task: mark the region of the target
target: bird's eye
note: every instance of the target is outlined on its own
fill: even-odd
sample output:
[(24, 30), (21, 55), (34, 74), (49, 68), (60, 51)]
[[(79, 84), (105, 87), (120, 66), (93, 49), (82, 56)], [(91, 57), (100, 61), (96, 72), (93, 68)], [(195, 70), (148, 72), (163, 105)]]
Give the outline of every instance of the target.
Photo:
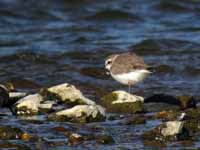
[(111, 61), (108, 61), (107, 64), (111, 64)]

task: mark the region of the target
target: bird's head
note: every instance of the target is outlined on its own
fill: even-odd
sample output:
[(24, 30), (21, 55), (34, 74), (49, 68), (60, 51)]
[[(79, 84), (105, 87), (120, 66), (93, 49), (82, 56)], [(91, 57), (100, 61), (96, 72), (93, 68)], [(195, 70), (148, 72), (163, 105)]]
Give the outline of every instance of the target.
[(105, 61), (105, 67), (109, 72), (114, 61), (118, 55), (119, 54), (114, 54), (109, 56), (108, 56), (106, 60)]

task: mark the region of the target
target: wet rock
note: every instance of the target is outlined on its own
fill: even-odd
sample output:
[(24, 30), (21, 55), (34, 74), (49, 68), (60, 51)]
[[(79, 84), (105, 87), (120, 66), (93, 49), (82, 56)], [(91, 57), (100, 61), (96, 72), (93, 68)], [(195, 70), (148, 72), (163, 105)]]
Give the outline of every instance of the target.
[(19, 77), (15, 78), (13, 78), (9, 79), (9, 80), (6, 84), (7, 88), (8, 86), (11, 91), (12, 91), (16, 89), (37, 89), (41, 88), (41, 84), (40, 86), (39, 84), (34, 82), (34, 81), (27, 79)]
[(24, 133), (21, 135), (21, 139), (25, 141), (27, 141), (31, 138), (29, 134), (28, 133)]
[(52, 112), (53, 110), (53, 105), (57, 103), (53, 101), (45, 101), (41, 103), (40, 104), (38, 107), (40, 113), (44, 114), (45, 113)]
[(183, 95), (175, 97), (180, 101), (180, 105), (181, 109), (191, 108), (195, 108), (196, 106), (196, 101), (194, 97), (192, 96), (186, 95)]
[(84, 67), (86, 68), (82, 68), (80, 71), (80, 73), (81, 73), (88, 76), (100, 79), (104, 79), (108, 76), (105, 74), (105, 69), (104, 68), (90, 67)]
[(200, 118), (200, 107), (196, 107), (198, 108), (192, 108), (188, 109), (185, 111), (186, 115), (186, 118), (189, 119), (196, 119), (196, 120)]
[(184, 128), (184, 122), (182, 121), (168, 121), (156, 127), (150, 131), (145, 132), (143, 135), (142, 135), (145, 140), (150, 140), (165, 141), (174, 141), (186, 139), (188, 138), (188, 133), (187, 129)]
[(164, 121), (174, 121), (178, 119), (181, 115), (181, 112), (172, 110), (168, 110), (170, 111), (162, 111), (155, 114), (153, 118), (156, 119), (162, 119)]
[(189, 120), (185, 121), (184, 126), (184, 128), (188, 131), (188, 135), (191, 137), (200, 132), (200, 121), (199, 120), (191, 119), (193, 120)]
[(73, 133), (69, 136), (68, 143), (70, 146), (79, 144), (84, 141), (84, 137), (82, 135), (75, 133)]
[(118, 114), (108, 114), (107, 116), (107, 120), (113, 121), (111, 120), (117, 120), (121, 119), (120, 115)]
[(23, 133), (24, 132), (20, 129), (15, 127), (9, 126), (0, 126), (0, 139), (3, 140), (8, 140), (17, 139), (21, 138), (21, 137)]
[(100, 135), (96, 136), (96, 139), (97, 143), (104, 144), (111, 144), (115, 143), (114, 138), (113, 140), (112, 136), (104, 134), (105, 135)]
[(17, 115), (34, 115), (38, 114), (40, 104), (43, 100), (43, 97), (39, 94), (32, 94), (34, 95), (29, 95), (23, 98), (18, 101), (17, 102), (15, 105), (15, 111)]
[(23, 98), (24, 97), (28, 95), (27, 93), (23, 92), (9, 92), (9, 101), (8, 106), (9, 106), (11, 111), (12, 111), (13, 114), (15, 114), (15, 113), (12, 109), (12, 107), (18, 100)]
[(146, 146), (157, 147), (155, 148), (162, 147), (167, 147), (167, 144), (165, 142), (153, 140), (144, 140), (144, 145)]
[(4, 85), (0, 84), (0, 107), (4, 107), (8, 106), (9, 100), (9, 95), (8, 90)]
[(155, 94), (155, 95), (148, 97), (143, 101), (146, 103), (150, 103), (154, 102), (159, 103), (166, 103), (170, 104), (177, 105), (182, 109), (191, 108), (195, 108), (196, 106), (196, 101), (193, 97), (189, 96), (177, 96), (175, 97), (170, 95), (162, 94)]
[(27, 96), (27, 93), (23, 92), (9, 92), (9, 98), (12, 99), (19, 99), (24, 97)]
[(165, 137), (169, 136), (173, 136), (181, 133), (183, 128), (183, 122), (181, 121), (169, 121), (164, 124), (167, 126), (161, 129), (161, 134)]
[(104, 121), (105, 119), (105, 113), (104, 108), (98, 105), (78, 105), (71, 108), (57, 112), (48, 116), (49, 120), (58, 121), (65, 121), (69, 122), (84, 123), (93, 122)]
[(0, 149), (5, 150), (9, 150), (7, 149), (12, 150), (10, 149), (19, 150), (32, 150), (32, 148), (27, 145), (20, 143), (13, 143), (6, 141), (2, 141), (4, 142), (0, 143)]
[(141, 124), (145, 124), (146, 122), (146, 118), (143, 116), (133, 116), (135, 117), (131, 117), (126, 120), (125, 120), (124, 124), (129, 125), (134, 125)]
[(101, 104), (105, 107), (108, 112), (121, 113), (134, 113), (143, 111), (143, 98), (139, 96), (133, 95), (130, 94), (124, 91), (115, 91), (101, 98)]
[(83, 95), (80, 90), (79, 90), (74, 86), (67, 83), (62, 84), (58, 85), (49, 88), (46, 90), (41, 91), (41, 94), (48, 99), (53, 99), (53, 100), (57, 99), (67, 104), (73, 105), (84, 104), (92, 105), (96, 103), (91, 100), (90, 100)]
[(173, 73), (174, 71), (173, 67), (172, 67), (168, 65), (162, 64), (164, 65), (160, 65), (155, 68), (155, 72), (158, 73)]

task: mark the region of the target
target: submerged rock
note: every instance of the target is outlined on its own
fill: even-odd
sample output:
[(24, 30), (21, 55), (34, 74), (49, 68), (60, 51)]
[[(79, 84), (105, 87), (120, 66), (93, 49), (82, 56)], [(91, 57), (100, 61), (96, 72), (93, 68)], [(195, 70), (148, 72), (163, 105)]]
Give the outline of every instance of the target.
[(43, 97), (39, 94), (32, 94), (34, 95), (29, 95), (23, 98), (18, 101), (17, 102), (15, 105), (15, 111), (17, 115), (34, 115), (38, 114), (39, 110), (40, 103), (43, 101)]
[(7, 149), (12, 150), (31, 150), (32, 148), (33, 147), (29, 147), (30, 145), (28, 147), (28, 144), (22, 144), (21, 142), (17, 143), (12, 141), (4, 141), (0, 143), (0, 149), (5, 150), (9, 150)]
[(96, 139), (97, 143), (104, 144), (111, 144), (115, 143), (114, 138), (113, 140), (112, 136), (105, 134), (104, 135), (100, 135), (96, 136)]
[(105, 113), (104, 108), (98, 105), (78, 105), (71, 108), (57, 112), (53, 114), (49, 115), (49, 120), (58, 121), (65, 121), (69, 122), (84, 123), (93, 122), (104, 121), (105, 119)]
[(80, 90), (79, 90), (74, 86), (67, 83), (65, 83), (58, 85), (54, 86), (42, 91), (41, 94), (47, 98), (48, 99), (53, 99), (53, 100), (57, 99), (67, 104), (74, 105), (83, 104), (92, 105), (96, 103), (91, 100), (90, 100), (83, 95)]
[(124, 91), (115, 91), (101, 98), (101, 104), (106, 108), (108, 112), (121, 113), (134, 113), (143, 111), (143, 103), (144, 99), (142, 97), (134, 95), (132, 95)]
[(9, 126), (0, 126), (0, 140), (7, 140), (20, 139), (24, 132), (20, 129), (15, 127)]
[(196, 107), (196, 100), (191, 96), (184, 95), (182, 96), (175, 96), (177, 97), (173, 96), (164, 94), (156, 94), (154, 95), (149, 97), (144, 100), (145, 103), (153, 103), (151, 102), (160, 103), (166, 103), (176, 105), (178, 105), (181, 109), (194, 108)]

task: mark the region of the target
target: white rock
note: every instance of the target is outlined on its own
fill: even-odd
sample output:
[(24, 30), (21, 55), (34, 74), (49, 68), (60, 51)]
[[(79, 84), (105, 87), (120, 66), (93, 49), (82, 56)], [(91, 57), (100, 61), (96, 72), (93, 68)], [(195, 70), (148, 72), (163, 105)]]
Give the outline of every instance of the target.
[(20, 92), (9, 92), (9, 98), (21, 98), (26, 96), (27, 94), (28, 93)]
[(55, 103), (55, 101), (45, 101), (45, 102), (40, 104), (39, 107), (39, 108), (44, 109), (51, 109)]
[(112, 104), (121, 103), (131, 102), (135, 102), (139, 101), (144, 102), (144, 98), (139, 96), (130, 94), (124, 91), (115, 91), (111, 93), (118, 95), (117, 96), (117, 100), (113, 101)]
[(63, 115), (68, 117), (71, 118), (75, 117), (76, 118), (83, 116), (81, 115), (92, 116), (93, 118), (97, 117), (98, 113), (99, 113), (103, 116), (105, 116), (105, 109), (102, 107), (98, 105), (79, 105), (72, 107), (72, 108), (60, 111), (56, 113), (56, 115), (61, 116)]
[(27, 110), (31, 110), (32, 111), (37, 112), (40, 104), (43, 100), (43, 97), (39, 94), (32, 94), (34, 95), (29, 95), (21, 99), (15, 104), (17, 108), (24, 107), (28, 108), (27, 109)]
[(77, 100), (79, 101), (81, 100), (84, 104), (93, 105), (95, 104), (95, 102), (85, 97), (81, 92), (81, 91), (76, 88), (74, 88), (76, 87), (67, 83), (65, 83), (51, 87), (46, 90), (49, 92), (55, 94), (59, 96), (61, 100), (65, 102), (65, 101), (76, 102)]
[(183, 126), (183, 122), (181, 121), (169, 121), (165, 123), (165, 126), (167, 127), (163, 128), (162, 127), (161, 134), (164, 136), (171, 136), (181, 133)]

